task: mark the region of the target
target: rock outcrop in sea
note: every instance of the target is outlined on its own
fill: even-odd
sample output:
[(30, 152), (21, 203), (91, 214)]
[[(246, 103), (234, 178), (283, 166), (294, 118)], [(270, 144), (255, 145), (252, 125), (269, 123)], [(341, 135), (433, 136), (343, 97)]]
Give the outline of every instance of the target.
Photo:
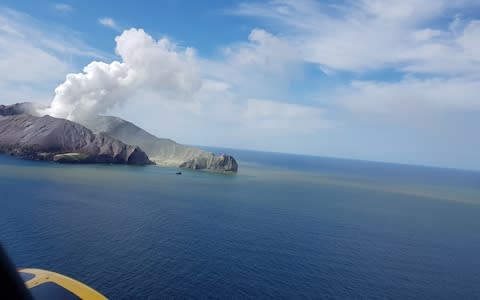
[(227, 172), (236, 172), (238, 168), (238, 165), (236, 161), (232, 156), (228, 155), (222, 155), (216, 156), (208, 155), (206, 156), (198, 156), (185, 162), (180, 165), (180, 167), (185, 168), (189, 168), (197, 170), (198, 169), (221, 169)]

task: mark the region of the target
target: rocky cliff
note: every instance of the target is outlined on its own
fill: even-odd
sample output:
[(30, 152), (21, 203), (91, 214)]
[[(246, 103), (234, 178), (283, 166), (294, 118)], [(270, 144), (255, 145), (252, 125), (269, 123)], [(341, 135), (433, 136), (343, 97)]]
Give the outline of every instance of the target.
[(87, 128), (79, 124), (63, 119), (59, 119), (48, 116), (38, 117), (26, 114), (18, 114), (8, 115), (11, 111), (0, 107), (0, 151), (24, 158), (29, 159), (52, 160), (60, 162), (128, 164), (141, 165), (152, 164), (147, 155), (137, 146), (128, 145), (105, 134), (95, 134)]
[(236, 161), (232, 156), (228, 155), (221, 155), (217, 156), (209, 155), (204, 156), (200, 155), (181, 164), (180, 167), (185, 168), (197, 169), (201, 169), (222, 170), (226, 172), (236, 172), (238, 168), (238, 165)]

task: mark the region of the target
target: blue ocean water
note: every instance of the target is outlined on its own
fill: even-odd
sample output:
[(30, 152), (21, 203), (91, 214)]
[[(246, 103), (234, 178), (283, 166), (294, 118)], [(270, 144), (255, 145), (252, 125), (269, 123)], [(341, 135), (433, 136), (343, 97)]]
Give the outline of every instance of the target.
[(90, 285), (112, 299), (135, 299), (194, 298), (215, 299), (246, 298), (305, 299), (352, 298), (375, 299), (480, 299), (480, 172), (337, 159), (244, 151), (230, 150), (241, 163), (238, 175), (225, 175), (188, 171), (178, 176), (172, 168), (99, 165), (66, 165), (18, 160), (7, 156), (0, 156), (0, 241), (9, 252), (17, 266), (49, 269), (73, 277)]

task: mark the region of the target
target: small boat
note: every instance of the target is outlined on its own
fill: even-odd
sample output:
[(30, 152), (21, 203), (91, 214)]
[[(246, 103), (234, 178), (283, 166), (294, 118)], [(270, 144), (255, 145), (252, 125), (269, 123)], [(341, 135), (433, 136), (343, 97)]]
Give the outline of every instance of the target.
[(183, 173), (179, 171), (175, 173), (177, 174), (175, 175), (181, 175)]

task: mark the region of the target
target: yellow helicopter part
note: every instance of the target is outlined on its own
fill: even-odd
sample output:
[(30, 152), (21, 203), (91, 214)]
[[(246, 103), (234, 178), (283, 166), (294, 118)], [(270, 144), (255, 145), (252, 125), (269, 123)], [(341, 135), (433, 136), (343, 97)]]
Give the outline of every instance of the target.
[(63, 275), (50, 271), (39, 269), (26, 268), (18, 270), (26, 285), (35, 299), (69, 299), (102, 300), (107, 299), (103, 295), (86, 285), (78, 281)]

